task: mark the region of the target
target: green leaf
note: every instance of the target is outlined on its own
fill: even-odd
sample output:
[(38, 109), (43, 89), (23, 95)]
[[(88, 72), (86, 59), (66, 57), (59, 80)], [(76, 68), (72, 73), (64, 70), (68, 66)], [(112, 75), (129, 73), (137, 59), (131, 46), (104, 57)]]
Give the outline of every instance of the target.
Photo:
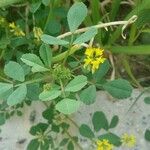
[(30, 134), (34, 135), (34, 136), (38, 134), (36, 133), (43, 133), (47, 130), (48, 126), (48, 124), (44, 123), (39, 123), (36, 125), (31, 127), (30, 132)]
[(0, 81), (0, 97), (2, 97), (13, 88), (13, 84), (5, 83), (1, 83)]
[(69, 82), (65, 89), (65, 91), (74, 92), (76, 92), (82, 89), (87, 83), (87, 77), (82, 75), (77, 75), (79, 76), (76, 76), (73, 80)]
[(44, 67), (44, 65), (40, 59), (39, 57), (34, 54), (29, 53), (27, 54), (22, 55), (21, 60), (26, 64), (32, 67), (32, 72), (39, 72), (48, 71), (48, 69)]
[(134, 46), (112, 46), (110, 49), (111, 52), (116, 53), (124, 54), (133, 55), (139, 55), (143, 54), (144, 55), (150, 55), (150, 45), (138, 45)]
[(38, 149), (40, 145), (40, 142), (39, 144), (38, 139), (35, 139), (31, 140), (27, 147), (27, 150), (38, 150)]
[(67, 41), (59, 39), (56, 37), (51, 36), (49, 35), (43, 34), (41, 37), (41, 39), (44, 43), (52, 45), (67, 45), (70, 43)]
[(96, 112), (95, 112), (92, 118), (92, 122), (94, 127), (94, 129), (97, 133), (100, 129), (104, 128), (102, 129), (108, 130), (108, 123), (107, 119), (105, 115), (101, 110), (100, 112), (98, 111)]
[(80, 95), (79, 96), (81, 101), (86, 104), (89, 105), (94, 103), (96, 99), (96, 89), (95, 85), (92, 85), (87, 88), (81, 91)]
[(51, 0), (42, 0), (42, 3), (46, 6), (48, 6)]
[(78, 2), (76, 3), (69, 9), (67, 17), (68, 24), (71, 32), (74, 32), (84, 20), (87, 15), (87, 9), (85, 5), (81, 2)]
[(27, 93), (27, 91), (26, 84), (25, 86), (24, 84), (20, 86), (8, 97), (7, 102), (8, 105), (12, 106), (22, 102), (25, 98)]
[[(90, 0), (91, 6), (91, 17), (93, 18), (91, 18), (94, 24), (98, 24), (101, 20), (102, 16), (101, 9), (100, 11), (101, 6), (100, 8), (101, 2), (98, 0), (92, 0), (91, 2)], [(90, 15), (89, 16), (90, 18)]]
[(145, 96), (144, 101), (146, 104), (150, 104), (150, 97), (146, 97)]
[(72, 142), (73, 141), (70, 141), (67, 146), (67, 150), (74, 150), (74, 146)]
[(39, 2), (35, 2), (31, 4), (30, 10), (33, 14), (34, 13), (38, 10), (41, 5), (41, 1), (37, 1)]
[(61, 91), (57, 90), (52, 90), (48, 91), (44, 91), (39, 95), (39, 99), (41, 99), (43, 101), (47, 101), (52, 100), (56, 98), (61, 95)]
[(75, 112), (79, 109), (81, 102), (77, 101), (73, 99), (70, 99), (66, 98), (57, 103), (55, 107), (56, 109), (57, 110), (62, 113), (67, 114), (71, 114)]
[(98, 137), (99, 140), (107, 139), (109, 142), (115, 146), (120, 146), (122, 144), (121, 141), (120, 137), (119, 137), (116, 135), (112, 133), (108, 133), (104, 134)]
[(150, 9), (143, 9), (145, 10), (141, 10), (138, 16), (138, 18), (136, 22), (135, 23), (138, 29), (142, 27), (143, 25), (148, 24), (150, 23), (150, 16), (149, 18)]
[(40, 90), (40, 84), (38, 83), (31, 83), (33, 84), (28, 84), (27, 87), (27, 98), (32, 101), (33, 99), (33, 101), (36, 100), (34, 101), (39, 100), (39, 95), (41, 91)]
[(85, 137), (90, 138), (94, 138), (95, 137), (94, 134), (88, 125), (84, 124), (82, 124), (79, 129), (80, 134)]
[(95, 37), (96, 33), (97, 35), (98, 30), (97, 29), (92, 27), (93, 28), (90, 28), (84, 33), (79, 36), (73, 43), (74, 44), (81, 44), (90, 40), (94, 37)]
[(9, 61), (9, 63), (5, 65), (4, 69), (4, 73), (9, 77), (15, 80), (17, 80), (23, 82), (25, 80), (25, 76), (24, 71), (20, 64), (17, 63), (13, 61)]
[(5, 115), (2, 113), (0, 113), (0, 125), (6, 124), (5, 123)]
[(60, 143), (59, 146), (63, 146), (67, 144), (69, 140), (68, 138), (64, 138)]
[(50, 141), (47, 139), (45, 139), (43, 144), (42, 142), (40, 145), (40, 149), (43, 150), (49, 150)]
[(113, 0), (112, 2), (110, 14), (110, 21), (114, 21), (116, 17), (119, 10), (120, 5), (121, 1), (122, 0)]
[(54, 17), (54, 19), (51, 19), (46, 25), (45, 29), (45, 33), (47, 33), (47, 34), (52, 36), (53, 35), (57, 35), (61, 33), (62, 27), (61, 23), (58, 19), (57, 21)]
[(52, 51), (48, 45), (46, 44), (42, 44), (39, 51), (40, 55), (40, 56), (47, 67), (51, 66), (52, 56)]
[(118, 116), (113, 116), (113, 117), (109, 126), (109, 128), (115, 128), (117, 125), (119, 121), (119, 120)]
[(145, 132), (145, 139), (150, 142), (150, 130), (147, 129)]
[(49, 108), (48, 108), (44, 111), (43, 111), (42, 115), (44, 119), (48, 120), (48, 121), (50, 125), (53, 121), (54, 115), (54, 106), (52, 105), (50, 105)]
[(94, 80), (97, 82), (101, 81), (104, 76), (106, 75), (110, 68), (110, 65), (108, 60), (105, 60), (105, 62), (101, 64), (101, 66), (99, 68), (93, 75)]
[(115, 79), (117, 80), (110, 81), (104, 84), (103, 87), (106, 91), (110, 93), (113, 97), (120, 99), (122, 99), (130, 97), (132, 92), (132, 87), (128, 81), (123, 79)]

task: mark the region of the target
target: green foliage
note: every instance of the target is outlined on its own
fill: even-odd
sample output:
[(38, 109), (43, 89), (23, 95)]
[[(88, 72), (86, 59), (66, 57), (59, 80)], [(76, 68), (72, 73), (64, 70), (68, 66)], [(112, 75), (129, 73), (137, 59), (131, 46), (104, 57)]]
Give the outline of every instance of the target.
[(100, 129), (102, 129), (108, 130), (108, 122), (106, 117), (104, 113), (102, 112), (97, 112), (99, 111), (95, 112), (92, 118), (92, 122), (94, 127), (94, 129), (97, 133)]
[(48, 91), (44, 91), (39, 95), (39, 99), (41, 99), (43, 101), (47, 101), (52, 100), (56, 98), (61, 95), (61, 91), (57, 90), (52, 90)]
[(72, 142), (73, 141), (70, 141), (67, 146), (67, 149), (70, 150), (74, 150), (74, 146)]
[(33, 139), (33, 141), (32, 139), (28, 145), (27, 150), (37, 150), (39, 148), (40, 144), (38, 141), (38, 139)]
[(13, 88), (13, 84), (5, 83), (0, 83), (0, 97), (2, 97), (2, 98), (6, 95), (7, 95), (9, 91)]
[(93, 75), (93, 80), (94, 78), (95, 82), (100, 82), (105, 76), (109, 70), (110, 69), (110, 65), (107, 59), (100, 67)]
[(110, 93), (113, 97), (120, 99), (122, 99), (130, 97), (132, 92), (132, 87), (129, 82), (123, 79), (115, 79), (117, 80), (110, 81), (104, 84), (103, 87), (106, 91)]
[(94, 138), (95, 137), (94, 134), (88, 125), (84, 124), (82, 124), (79, 129), (81, 135), (88, 138)]
[(27, 93), (27, 89), (26, 85), (22, 84), (24, 85), (19, 86), (16, 90), (15, 88), (15, 92), (14, 90), (13, 93), (8, 97), (7, 101), (8, 105), (12, 106), (22, 102), (25, 98)]
[[(148, 0), (138, 1), (130, 1), (127, 6), (120, 0), (113, 0), (112, 3), (106, 3), (103, 1), (95, 0), (80, 2), (76, 2), (64, 3), (64, 1), (46, 0), (32, 0), (27, 2), (20, 0), (6, 0), (0, 2), (0, 38), (0, 97), (1, 101), (0, 108), (0, 125), (4, 124), (6, 120), (15, 115), (22, 116), (22, 107), (31, 105), (33, 101), (38, 100), (47, 107), (43, 111), (42, 116), (45, 120), (31, 127), (30, 132), (34, 137), (29, 143), (27, 150), (47, 150), (51, 149), (55, 150), (64, 149), (72, 150), (77, 148), (81, 149), (78, 137), (72, 136), (69, 129), (70, 125), (79, 126), (68, 116), (78, 111), (83, 112), (80, 109), (82, 102), (87, 105), (95, 103), (97, 90), (106, 91), (115, 98), (120, 99), (125, 99), (131, 96), (132, 92), (132, 88), (131, 83), (135, 87), (148, 86), (147, 78), (149, 67), (149, 58), (145, 55), (150, 55), (149, 34), (149, 20), (150, 3)], [(119, 119), (117, 115), (113, 116), (109, 122), (106, 114), (101, 111), (95, 111), (91, 117), (92, 127), (87, 124), (83, 124), (79, 127), (79, 131), (82, 136), (92, 141), (91, 144), (95, 147), (95, 141), (104, 139), (108, 139), (110, 143), (116, 146), (121, 146), (121, 140), (119, 136), (110, 131), (117, 126)], [(97, 57), (91, 61), (91, 56), (96, 57), (95, 52), (85, 58), (85, 51), (87, 47), (104, 49), (104, 57), (106, 60), (97, 67)], [(93, 74), (88, 70), (91, 66), (85, 67), (85, 60), (95, 65), (96, 70)], [(133, 68), (122, 66), (122, 58), (127, 58), (131, 63)], [(62, 134), (62, 139), (56, 144), (53, 134)], [(134, 15), (138, 15), (138, 20), (132, 25), (129, 19)], [(145, 96), (144, 102), (150, 105), (150, 98)], [(145, 133), (145, 137), (149, 142), (149, 130), (147, 129)], [(125, 39), (121, 38), (123, 28), (123, 32), (128, 37)], [(124, 71), (133, 76), (130, 80)], [(119, 77), (124, 79), (107, 80), (114, 77), (115, 78)], [(139, 98), (144, 92), (142, 92), (135, 100), (134, 105)], [(114, 26), (110, 25), (109, 21), (113, 21)], [(144, 82), (139, 79), (144, 76)], [(119, 8), (123, 8), (128, 11), (123, 11)], [(136, 71), (137, 67), (142, 73)], [(125, 55), (135, 55), (133, 57)], [(18, 3), (17, 7), (14, 3)], [(121, 22), (125, 20), (129, 22)]]
[(74, 99), (64, 98), (66, 99), (64, 99), (57, 103), (55, 107), (56, 109), (57, 110), (62, 113), (66, 114), (70, 114), (76, 112), (79, 108), (81, 104), (81, 102), (77, 101)]
[(120, 146), (121, 145), (121, 141), (120, 137), (119, 137), (116, 135), (112, 133), (108, 133), (104, 134), (98, 137), (99, 140), (106, 139), (112, 144), (116, 146)]
[(51, 66), (52, 60), (52, 51), (49, 47), (48, 45), (44, 44), (42, 44), (39, 51), (40, 56), (42, 59), (44, 63), (47, 67)]
[(145, 139), (148, 141), (150, 141), (150, 130), (147, 129), (145, 132)]
[(29, 53), (27, 54), (22, 55), (21, 60), (26, 64), (32, 67), (32, 72), (39, 72), (48, 71), (48, 69), (44, 67), (44, 65), (40, 59), (39, 57), (34, 54)]
[(146, 104), (150, 104), (150, 97), (146, 97), (145, 96), (144, 101)]
[(24, 71), (20, 64), (16, 63), (17, 62), (10, 61), (9, 63), (5, 65), (4, 69), (4, 73), (9, 77), (15, 80), (17, 80), (23, 82), (25, 79)]
[(81, 101), (87, 105), (93, 104), (95, 102), (96, 98), (96, 87), (93, 85), (92, 85), (87, 88), (83, 90), (82, 91), (79, 96)]
[(41, 1), (35, 1), (35, 2), (31, 4), (30, 9), (31, 12), (34, 13), (38, 10), (41, 5)]
[(76, 3), (69, 9), (67, 17), (69, 27), (71, 32), (74, 32), (84, 20), (87, 14), (87, 10), (86, 6), (82, 3)]
[(72, 80), (69, 82), (65, 88), (65, 91), (74, 92), (76, 92), (82, 89), (87, 83), (87, 77), (82, 75), (79, 75), (77, 76)]
[(5, 119), (6, 121), (4, 114), (2, 113), (0, 113), (0, 125), (6, 124), (5, 123)]
[(97, 33), (97, 29), (95, 28), (91, 28), (89, 29), (84, 33), (79, 36), (73, 43), (74, 44), (81, 44), (86, 42), (92, 39), (93, 37), (94, 39), (94, 37)]
[(68, 41), (62, 40), (55, 37), (53, 37), (49, 35), (44, 34), (44, 35), (41, 36), (41, 39), (44, 43), (52, 45), (67, 45), (70, 43)]
[(68, 138), (64, 138), (60, 143), (60, 144), (58, 145), (63, 146), (67, 144), (69, 139)]
[(119, 121), (119, 120), (118, 116), (113, 116), (113, 117), (109, 126), (109, 128), (115, 128)]
[(30, 132), (30, 134), (34, 135), (34, 136), (38, 134), (39, 133), (43, 133), (47, 130), (48, 126), (48, 124), (44, 123), (39, 123), (36, 125), (31, 127)]

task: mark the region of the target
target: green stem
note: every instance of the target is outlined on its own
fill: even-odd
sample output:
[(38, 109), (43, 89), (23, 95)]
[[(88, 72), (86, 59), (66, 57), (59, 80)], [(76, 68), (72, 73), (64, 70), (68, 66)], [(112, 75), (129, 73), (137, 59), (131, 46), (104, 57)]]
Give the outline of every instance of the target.
[(69, 117), (68, 116), (64, 116), (77, 128), (78, 130), (79, 128), (79, 127), (76, 122)]
[(77, 145), (80, 150), (84, 150), (83, 149), (73, 138), (68, 131), (65, 131), (66, 135), (70, 138), (73, 143)]
[(150, 86), (149, 88), (147, 88), (144, 90), (138, 95), (133, 103), (129, 108), (127, 112), (128, 113), (134, 106), (141, 96), (146, 92), (150, 90)]
[(0, 79), (9, 83), (13, 84), (13, 82), (5, 78), (0, 75)]
[(80, 47), (73, 47), (69, 50), (69, 54), (68, 51), (66, 51), (54, 57), (53, 56), (52, 62), (55, 63), (59, 62), (65, 58), (68, 52), (68, 56), (72, 55), (74, 53), (78, 50), (80, 50)]
[(40, 78), (31, 80), (18, 84), (17, 84), (13, 87), (17, 87), (23, 84), (27, 84), (25, 85), (30, 84), (43, 81), (48, 79), (52, 79), (48, 76), (46, 77)]
[(65, 66), (65, 63), (70, 53), (72, 47), (73, 41), (73, 37), (74, 37), (72, 33), (71, 38), (68, 50), (64, 59), (63, 63)]
[(61, 89), (63, 97), (65, 98), (66, 96), (64, 91), (64, 87), (62, 81), (60, 80)]

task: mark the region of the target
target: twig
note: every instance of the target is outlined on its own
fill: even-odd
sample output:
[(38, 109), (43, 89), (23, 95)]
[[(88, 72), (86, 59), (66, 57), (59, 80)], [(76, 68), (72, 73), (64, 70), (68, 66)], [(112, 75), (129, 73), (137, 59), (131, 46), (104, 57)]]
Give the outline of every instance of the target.
[[(89, 28), (93, 27), (99, 29), (99, 28), (103, 28), (111, 26), (120, 25), (124, 25), (122, 29), (122, 34), (123, 36), (123, 32), (128, 25), (134, 23), (136, 21), (137, 17), (135, 14), (134, 16), (132, 16), (129, 20), (125, 21), (114, 21), (116, 22), (103, 23), (89, 27), (82, 28), (75, 31), (74, 33), (70, 32), (65, 33), (61, 35), (57, 36), (57, 38), (61, 39), (71, 35), (74, 34), (78, 34), (84, 32), (86, 32)], [(125, 37), (124, 35), (123, 37)]]

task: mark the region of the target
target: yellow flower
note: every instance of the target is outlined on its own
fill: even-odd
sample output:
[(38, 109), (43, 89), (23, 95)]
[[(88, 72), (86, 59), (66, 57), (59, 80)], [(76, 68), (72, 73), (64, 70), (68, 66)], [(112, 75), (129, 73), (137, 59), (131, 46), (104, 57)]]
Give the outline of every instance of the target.
[(92, 73), (93, 73), (98, 69), (100, 64), (104, 63), (105, 59), (103, 56), (103, 51), (105, 50), (98, 48), (87, 48), (85, 52), (86, 58), (84, 60), (84, 68), (88, 67), (91, 71), (92, 69)]
[(34, 27), (33, 29), (34, 37), (38, 40), (36, 41), (40, 41), (40, 38), (43, 33), (44, 32), (40, 29), (42, 28)]
[(97, 150), (112, 150), (113, 149), (113, 145), (109, 143), (109, 141), (105, 139), (97, 141)]
[(9, 24), (10, 32), (11, 32), (16, 36), (25, 36), (25, 34), (19, 26), (16, 26), (14, 22), (10, 23)]
[(134, 135), (129, 135), (125, 133), (124, 135), (123, 133), (121, 140), (123, 145), (125, 145), (129, 147), (134, 147), (136, 143), (136, 139)]

